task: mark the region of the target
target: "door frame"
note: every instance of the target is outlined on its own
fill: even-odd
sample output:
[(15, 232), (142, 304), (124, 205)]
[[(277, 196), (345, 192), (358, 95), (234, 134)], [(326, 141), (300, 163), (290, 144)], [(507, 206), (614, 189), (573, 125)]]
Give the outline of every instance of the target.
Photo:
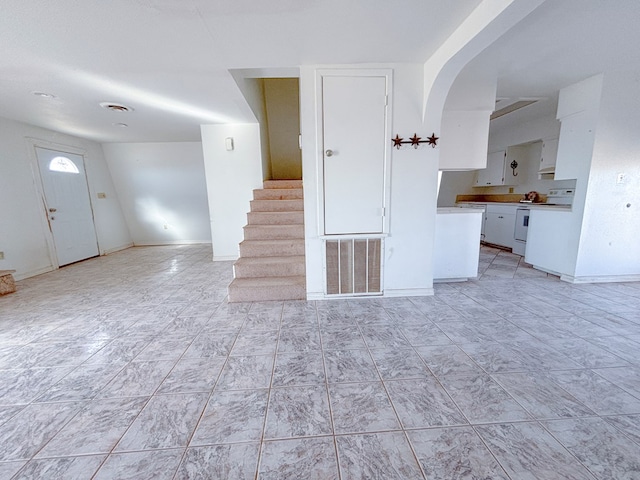
[(94, 230), (96, 234), (96, 238), (98, 250), (98, 254), (101, 255), (101, 247), (95, 223), (95, 215), (91, 189), (87, 173), (87, 164), (86, 160), (88, 156), (87, 151), (80, 147), (57, 143), (33, 137), (25, 137), (28, 149), (37, 200), (42, 209), (42, 215), (40, 215), (41, 223), (48, 249), (52, 270), (56, 270), (60, 268), (52, 230), (49, 223), (49, 217), (41, 172), (36, 150), (36, 147), (66, 153), (82, 156), (84, 165), (84, 177), (86, 182), (89, 195), (89, 205), (91, 210)]
[(385, 116), (385, 136), (388, 140), (385, 144), (384, 154), (383, 189), (383, 206), (384, 212), (382, 230), (382, 235), (389, 235), (390, 213), (391, 183), (390, 179), (391, 169), (391, 159), (392, 147), (391, 140), (393, 105), (393, 68), (368, 68), (356, 69), (322, 68), (315, 71), (316, 111), (316, 172), (318, 180), (317, 194), (318, 198), (318, 230), (321, 238), (338, 237), (342, 235), (325, 235), (324, 174), (324, 150), (323, 105), (323, 76), (350, 76), (373, 77), (385, 77), (387, 102)]

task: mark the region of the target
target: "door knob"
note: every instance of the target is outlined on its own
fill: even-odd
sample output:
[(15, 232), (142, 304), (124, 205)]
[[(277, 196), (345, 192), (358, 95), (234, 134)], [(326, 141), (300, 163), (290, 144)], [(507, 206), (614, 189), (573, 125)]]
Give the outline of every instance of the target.
[(49, 211), (52, 212), (52, 213), (57, 211), (57, 209), (55, 208), (49, 208)]
[(329, 157), (333, 156), (333, 151), (329, 149), (327, 150), (326, 150), (325, 154), (328, 158)]

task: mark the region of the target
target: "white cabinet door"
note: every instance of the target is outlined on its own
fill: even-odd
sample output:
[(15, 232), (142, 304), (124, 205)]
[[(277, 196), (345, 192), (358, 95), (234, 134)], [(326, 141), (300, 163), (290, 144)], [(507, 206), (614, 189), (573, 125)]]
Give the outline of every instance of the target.
[(542, 147), (539, 169), (539, 174), (552, 173), (555, 171), (556, 160), (558, 147), (559, 138), (549, 138), (543, 140)]
[(485, 186), (504, 185), (504, 171), (506, 151), (502, 150), (497, 152), (489, 153), (487, 159), (487, 168), (477, 171), (475, 186)]
[(515, 223), (517, 205), (488, 204), (486, 214), (485, 212), (484, 240), (485, 242), (510, 248), (513, 247)]
[(525, 145), (517, 145), (515, 146), (509, 146), (506, 151), (505, 162), (504, 185), (518, 185), (522, 176), (520, 173), (526, 171), (526, 163), (528, 158), (529, 146)]
[(387, 150), (387, 97), (388, 79), (385, 75), (373, 76), (330, 75), (322, 75), (323, 152), (324, 180), (324, 212), (325, 234), (382, 233), (384, 225), (383, 220), (385, 202), (385, 170)]

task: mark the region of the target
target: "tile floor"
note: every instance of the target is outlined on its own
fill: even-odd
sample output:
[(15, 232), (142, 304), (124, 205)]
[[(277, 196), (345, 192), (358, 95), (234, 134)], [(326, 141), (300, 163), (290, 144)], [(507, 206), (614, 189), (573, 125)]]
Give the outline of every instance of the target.
[(225, 303), (225, 290), (231, 279), (230, 263), (212, 263), (208, 246), (134, 248), (19, 282), (17, 293), (0, 298), (0, 478), (5, 479), (385, 479), (640, 479), (640, 283), (574, 286), (531, 269), (516, 256), (483, 247), (479, 281), (438, 285), (433, 297), (309, 302)]

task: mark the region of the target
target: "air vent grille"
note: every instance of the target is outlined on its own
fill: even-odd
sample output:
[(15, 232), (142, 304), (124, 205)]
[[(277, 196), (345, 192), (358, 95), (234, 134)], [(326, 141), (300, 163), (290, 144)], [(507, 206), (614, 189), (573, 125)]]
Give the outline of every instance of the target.
[(326, 240), (326, 287), (327, 295), (340, 295), (344, 296), (365, 295), (378, 295), (382, 294), (381, 285), (381, 262), (382, 238), (351, 238), (353, 239)]

